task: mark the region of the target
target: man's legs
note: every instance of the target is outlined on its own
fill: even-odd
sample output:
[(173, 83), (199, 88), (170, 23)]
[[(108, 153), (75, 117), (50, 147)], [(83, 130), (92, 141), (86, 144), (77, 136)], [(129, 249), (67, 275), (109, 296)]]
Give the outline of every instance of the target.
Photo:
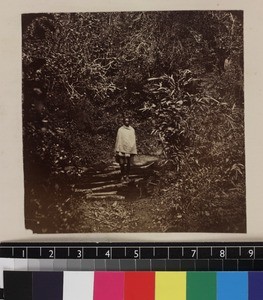
[(119, 157), (119, 162), (121, 173), (121, 179), (123, 179), (125, 175), (125, 158), (123, 157)]
[(120, 169), (121, 173), (121, 179), (125, 179), (127, 180), (129, 179), (131, 164), (131, 157), (120, 157), (119, 160)]
[(126, 157), (126, 173), (127, 179), (129, 179), (130, 171), (131, 161), (131, 157)]

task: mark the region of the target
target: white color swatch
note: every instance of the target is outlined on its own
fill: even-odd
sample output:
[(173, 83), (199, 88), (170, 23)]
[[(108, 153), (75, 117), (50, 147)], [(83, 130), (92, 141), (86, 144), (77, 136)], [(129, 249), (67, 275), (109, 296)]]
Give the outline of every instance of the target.
[(94, 278), (94, 272), (91, 271), (87, 272), (66, 272), (68, 271), (64, 272), (63, 289), (63, 300), (70, 300), (74, 299), (83, 300), (93, 300)]

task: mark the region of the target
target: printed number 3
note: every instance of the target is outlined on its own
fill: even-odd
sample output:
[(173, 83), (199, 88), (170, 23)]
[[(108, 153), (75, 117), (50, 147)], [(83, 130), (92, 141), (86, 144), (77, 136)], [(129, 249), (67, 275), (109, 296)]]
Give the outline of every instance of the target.
[(81, 250), (77, 250), (77, 258), (82, 258), (82, 251)]

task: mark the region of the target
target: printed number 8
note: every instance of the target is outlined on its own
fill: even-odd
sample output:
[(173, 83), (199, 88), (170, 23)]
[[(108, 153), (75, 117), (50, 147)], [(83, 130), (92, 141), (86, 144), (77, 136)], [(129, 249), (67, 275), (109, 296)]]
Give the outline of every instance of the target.
[(220, 257), (223, 258), (225, 257), (225, 250), (223, 249), (221, 250), (220, 251)]

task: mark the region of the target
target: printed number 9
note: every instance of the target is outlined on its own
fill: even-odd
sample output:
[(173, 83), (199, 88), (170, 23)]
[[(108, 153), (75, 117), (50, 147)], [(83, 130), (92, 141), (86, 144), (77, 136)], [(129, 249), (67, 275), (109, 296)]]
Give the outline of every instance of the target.
[(254, 250), (253, 249), (249, 249), (248, 251), (249, 257), (253, 257), (254, 253)]

